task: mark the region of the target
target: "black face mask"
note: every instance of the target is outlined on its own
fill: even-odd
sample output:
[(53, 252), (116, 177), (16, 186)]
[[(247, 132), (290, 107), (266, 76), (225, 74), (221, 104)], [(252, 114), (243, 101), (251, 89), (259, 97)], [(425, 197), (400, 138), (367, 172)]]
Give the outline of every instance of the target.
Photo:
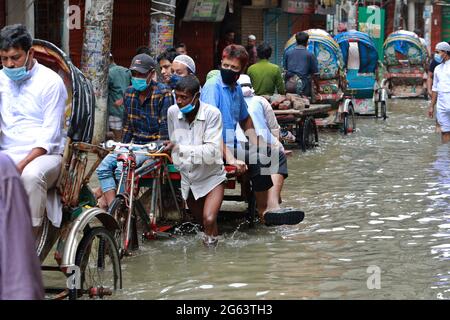
[(240, 76), (240, 72), (236, 72), (230, 69), (225, 69), (221, 68), (221, 75), (223, 82), (227, 85), (232, 85), (236, 84)]

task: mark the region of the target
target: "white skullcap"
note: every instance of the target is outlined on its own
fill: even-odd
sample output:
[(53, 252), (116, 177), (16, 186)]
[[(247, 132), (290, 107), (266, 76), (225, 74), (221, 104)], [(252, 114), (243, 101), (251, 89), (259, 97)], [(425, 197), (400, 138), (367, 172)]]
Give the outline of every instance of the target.
[(190, 56), (186, 55), (180, 55), (176, 57), (173, 62), (178, 62), (186, 66), (191, 72), (195, 74), (196, 72), (196, 66), (194, 61)]
[(254, 35), (249, 35), (248, 38), (250, 40), (256, 40), (256, 36)]
[(241, 74), (237, 82), (238, 84), (242, 86), (243, 85), (248, 85), (252, 86), (251, 80), (249, 76), (245, 74)]
[(450, 44), (446, 42), (441, 42), (436, 45), (436, 50), (450, 52)]
[(252, 86), (251, 80), (249, 76), (245, 74), (241, 74), (237, 82), (242, 88), (243, 93), (244, 97), (249, 97), (253, 96), (255, 91), (254, 90)]

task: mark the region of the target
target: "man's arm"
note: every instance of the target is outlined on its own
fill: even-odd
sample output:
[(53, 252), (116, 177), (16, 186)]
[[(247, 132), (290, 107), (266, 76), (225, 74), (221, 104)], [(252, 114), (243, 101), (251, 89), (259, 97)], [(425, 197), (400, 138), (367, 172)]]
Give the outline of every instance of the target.
[(438, 94), (439, 74), (440, 73), (435, 71), (434, 73), (434, 77), (432, 89), (432, 95), (430, 104), (428, 112), (428, 116), (431, 118), (433, 118), (435, 106), (437, 102)]
[(429, 95), (432, 95), (433, 76), (433, 72), (429, 71), (428, 70), (427, 86), (427, 90)]
[(438, 92), (434, 91), (432, 91), (431, 100), (430, 107), (429, 105), (428, 116), (431, 118), (433, 118), (434, 114), (434, 109), (437, 102)]
[(47, 150), (46, 150), (42, 148), (34, 148), (26, 157), (17, 164), (17, 170), (18, 170), (20, 174), (22, 174), (27, 165), (37, 158), (41, 156), (43, 156), (47, 154)]
[(125, 95), (125, 100), (124, 105), (125, 103), (123, 123), (124, 121), (123, 128), (123, 135), (122, 142), (125, 143), (130, 143), (132, 139), (133, 135), (131, 125), (131, 98), (126, 96)]

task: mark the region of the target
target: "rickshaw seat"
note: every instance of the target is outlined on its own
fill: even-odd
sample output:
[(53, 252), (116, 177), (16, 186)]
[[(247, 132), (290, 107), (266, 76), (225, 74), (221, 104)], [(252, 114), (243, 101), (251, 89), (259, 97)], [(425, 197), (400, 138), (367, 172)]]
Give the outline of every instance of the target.
[(360, 99), (369, 99), (373, 97), (375, 84), (376, 83), (375, 74), (371, 73), (365, 74), (360, 74), (357, 70), (353, 69), (349, 69), (347, 73), (347, 77), (348, 85), (346, 92), (347, 94), (351, 95), (355, 98)]

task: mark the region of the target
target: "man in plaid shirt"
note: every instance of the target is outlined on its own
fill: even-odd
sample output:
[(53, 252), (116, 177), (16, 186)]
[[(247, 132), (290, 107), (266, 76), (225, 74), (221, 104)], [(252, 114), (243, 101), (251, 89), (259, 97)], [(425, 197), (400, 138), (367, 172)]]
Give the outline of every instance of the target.
[[(130, 69), (132, 73), (132, 86), (127, 89), (124, 96), (124, 103), (125, 109), (124, 120), (123, 143), (147, 144), (155, 140), (168, 140), (167, 116), (167, 112), (170, 106), (174, 105), (174, 101), (172, 93), (169, 88), (162, 84), (153, 81), (156, 71), (156, 62), (149, 56), (145, 54), (138, 54), (133, 60)], [(97, 173), (103, 194), (105, 203), (101, 203), (103, 208), (109, 207), (113, 201), (116, 195), (116, 179), (119, 180), (122, 172), (122, 163), (117, 162), (117, 155), (111, 154), (105, 158), (97, 169)], [(139, 166), (149, 158), (142, 155), (136, 155), (136, 165)]]

